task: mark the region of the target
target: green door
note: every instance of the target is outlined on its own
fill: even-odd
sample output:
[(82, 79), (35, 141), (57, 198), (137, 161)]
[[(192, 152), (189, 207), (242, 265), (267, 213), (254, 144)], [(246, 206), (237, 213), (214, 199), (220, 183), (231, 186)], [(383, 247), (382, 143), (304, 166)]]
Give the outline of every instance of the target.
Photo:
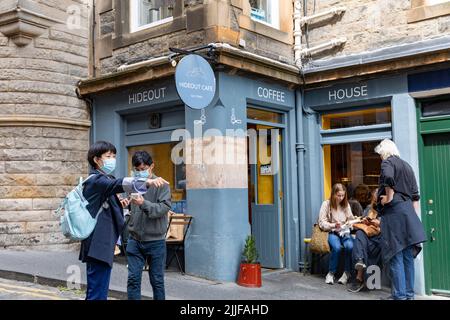
[(423, 134), (422, 173), (422, 208), (426, 210), (422, 214), (427, 230), (427, 235), (429, 240), (425, 245), (424, 249), (426, 262), (427, 290), (432, 293), (450, 293), (450, 131), (449, 133), (429, 134)]

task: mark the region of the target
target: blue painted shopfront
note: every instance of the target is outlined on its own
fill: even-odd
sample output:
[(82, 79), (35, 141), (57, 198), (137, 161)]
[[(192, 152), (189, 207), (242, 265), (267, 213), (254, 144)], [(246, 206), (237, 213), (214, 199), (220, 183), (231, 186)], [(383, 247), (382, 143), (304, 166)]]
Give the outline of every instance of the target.
[[(302, 110), (302, 121), (297, 124), (300, 135), (299, 143), (304, 147), (304, 171), (299, 173), (299, 181), (304, 181), (306, 187), (300, 189), (299, 197), (302, 208), (300, 225), (305, 225), (305, 229), (301, 228), (301, 237), (307, 237), (311, 235), (311, 227), (317, 219), (322, 201), (328, 197), (327, 191), (331, 185), (333, 175), (327, 167), (334, 165), (330, 161), (330, 157), (336, 159), (335, 152), (349, 145), (348, 149), (352, 152), (353, 158), (348, 157), (346, 161), (355, 165), (354, 171), (362, 170), (358, 165), (357, 161), (363, 153), (371, 155), (370, 161), (382, 162), (371, 153), (373, 144), (385, 138), (392, 138), (399, 148), (402, 158), (409, 162), (414, 168), (417, 178), (419, 178), (417, 130), (416, 119), (416, 107), (414, 99), (408, 94), (408, 79), (407, 74), (380, 78), (350, 80), (315, 88), (309, 88), (304, 91)], [(361, 125), (356, 122), (348, 126), (336, 127), (327, 127), (327, 119), (331, 119), (338, 123), (337, 119), (343, 115), (347, 115), (351, 118), (354, 113), (360, 117)], [(423, 261), (421, 255), (416, 261), (416, 291), (424, 294), (424, 284)], [(364, 115), (371, 112), (376, 115), (386, 113), (388, 121), (371, 122), (365, 123)], [(361, 181), (376, 175), (367, 174), (363, 177), (352, 177)], [(339, 182), (346, 181), (350, 184), (353, 180), (341, 177)], [(361, 146), (369, 145), (371, 150), (361, 150)], [(340, 168), (332, 168), (331, 171), (339, 171)], [(376, 177), (372, 177), (373, 189)], [(363, 162), (366, 167), (368, 162)]]
[[(271, 123), (247, 118), (247, 107), (277, 113), (282, 120), (274, 126), (281, 132), (282, 140), (280, 153), (283, 163), (281, 167), (281, 186), (283, 193), (280, 199), (281, 207), (279, 228), (274, 236), (270, 230), (252, 230), (249, 221), (249, 191), (247, 185), (234, 185), (230, 183), (224, 187), (214, 187), (214, 183), (210, 181), (205, 182), (205, 188), (201, 184), (186, 190), (187, 212), (194, 217), (186, 242), (185, 253), (186, 273), (210, 279), (224, 281), (236, 281), (245, 239), (250, 233), (259, 233), (259, 238), (265, 231), (268, 238), (272, 236), (280, 237), (279, 260), (279, 267), (298, 271), (299, 252), (300, 248), (297, 169), (295, 148), (296, 138), (296, 92), (274, 82), (216, 72), (217, 91), (213, 102), (204, 110), (195, 110), (183, 105), (176, 92), (174, 79), (170, 78), (117, 89), (94, 96), (92, 141), (105, 140), (110, 141), (118, 147), (118, 165), (116, 176), (126, 176), (128, 169), (128, 150), (132, 147), (173, 142), (172, 134), (179, 129), (186, 129), (192, 136), (200, 123), (202, 132), (208, 131), (210, 136), (222, 136), (228, 130), (234, 130), (237, 136), (251, 125), (267, 126)], [(155, 113), (162, 115), (160, 125), (156, 128), (149, 128), (149, 117)], [(242, 173), (247, 176), (247, 165)], [(190, 170), (202, 170), (197, 168), (193, 165)], [(265, 246), (264, 242), (260, 242), (260, 246)]]

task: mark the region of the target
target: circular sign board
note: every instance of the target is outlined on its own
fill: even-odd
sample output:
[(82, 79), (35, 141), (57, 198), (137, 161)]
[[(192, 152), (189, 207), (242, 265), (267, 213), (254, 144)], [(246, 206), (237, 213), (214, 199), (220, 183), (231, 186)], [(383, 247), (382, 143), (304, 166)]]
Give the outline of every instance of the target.
[(199, 55), (192, 54), (184, 57), (178, 64), (175, 75), (176, 87), (178, 93), (181, 99), (185, 104), (194, 109), (202, 109), (207, 107), (212, 101), (215, 95), (216, 89), (216, 81), (214, 73), (209, 63)]

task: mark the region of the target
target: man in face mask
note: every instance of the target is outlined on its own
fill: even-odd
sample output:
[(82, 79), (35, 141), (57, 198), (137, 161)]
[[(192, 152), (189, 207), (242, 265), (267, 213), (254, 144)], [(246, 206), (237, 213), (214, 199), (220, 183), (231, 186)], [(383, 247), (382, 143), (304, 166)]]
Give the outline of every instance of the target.
[[(128, 262), (128, 274), (127, 291), (129, 300), (141, 300), (141, 284), (143, 267), (148, 258), (149, 264), (149, 276), (153, 291), (153, 300), (165, 300), (164, 276), (164, 272), (166, 261), (166, 248), (165, 235), (167, 230), (168, 220), (167, 216), (171, 206), (171, 194), (169, 184), (157, 188), (153, 188), (142, 195), (133, 193), (131, 203), (131, 211), (128, 224), (129, 238), (126, 250)], [(146, 151), (137, 151), (132, 158), (132, 163), (134, 170), (134, 176), (147, 179), (153, 177), (158, 178), (153, 174), (154, 164), (152, 158)]]

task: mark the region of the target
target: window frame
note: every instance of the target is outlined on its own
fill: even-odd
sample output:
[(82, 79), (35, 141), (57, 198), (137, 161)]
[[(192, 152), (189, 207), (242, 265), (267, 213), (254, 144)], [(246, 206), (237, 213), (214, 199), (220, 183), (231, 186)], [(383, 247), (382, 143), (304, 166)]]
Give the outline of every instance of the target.
[(152, 28), (163, 24), (170, 23), (172, 22), (174, 18), (173, 15), (169, 17), (147, 24), (140, 26), (139, 25), (139, 21), (138, 17), (139, 13), (139, 1), (141, 0), (131, 0), (129, 1), (130, 7), (129, 24), (129, 32), (132, 33), (138, 32), (143, 30)]
[(112, 0), (115, 8), (115, 28), (114, 33), (112, 36), (112, 49), (115, 50), (133, 45), (150, 39), (167, 35), (186, 30), (187, 17), (184, 8), (184, 0), (176, 0), (173, 12), (173, 21), (155, 25), (150, 28), (145, 28), (139, 31), (131, 32), (130, 12), (132, 3), (131, 0)]

